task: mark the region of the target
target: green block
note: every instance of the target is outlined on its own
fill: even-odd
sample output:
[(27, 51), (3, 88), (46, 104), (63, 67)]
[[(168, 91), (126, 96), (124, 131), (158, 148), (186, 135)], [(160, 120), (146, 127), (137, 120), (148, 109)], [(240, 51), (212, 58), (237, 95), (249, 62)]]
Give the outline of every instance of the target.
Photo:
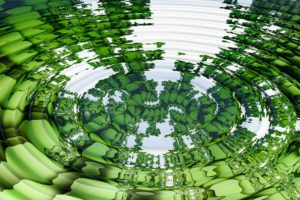
[(20, 178), (26, 179), (43, 183), (50, 183), (52, 179), (56, 177), (58, 173), (65, 171), (57, 165), (37, 149), (33, 145), (29, 143), (24, 144), (20, 144), (15, 146), (8, 147), (6, 150), (6, 156), (8, 165), (11, 170)]
[(240, 185), (239, 184), (240, 181), (236, 180), (225, 180), (210, 187), (210, 189), (214, 191), (216, 195), (216, 196), (220, 197), (224, 197), (238, 193), (241, 193), (242, 191), (242, 189)]
[(1, 36), (0, 39), (0, 47), (1, 47), (7, 44), (14, 42), (23, 40), (23, 39), (22, 35), (18, 32), (12, 32)]
[(24, 115), (24, 113), (18, 110), (4, 110), (3, 113), (2, 120), (2, 124), (3, 128), (18, 128), (18, 127), (22, 122)]
[(0, 104), (1, 106), (5, 106), (8, 99), (11, 94), (13, 89), (14, 89), (16, 82), (16, 80), (8, 76), (2, 75), (0, 75), (0, 92), (1, 90), (0, 97)]
[(43, 152), (45, 148), (50, 149), (51, 149), (55, 146), (60, 146), (61, 144), (59, 140), (58, 134), (56, 133), (50, 124), (47, 120), (30, 120), (32, 121), (25, 120), (21, 125), (19, 129), (20, 133), (39, 149)]
[(100, 200), (98, 199), (105, 200), (114, 200), (118, 192), (120, 192), (120, 191), (117, 187), (105, 182), (88, 179), (85, 179), (81, 178), (76, 180), (75, 180), (71, 188), (72, 191), (69, 194), (76, 197), (84, 199), (93, 200)]
[(28, 48), (33, 44), (27, 41), (15, 41), (17, 42), (9, 43), (7, 44), (2, 46), (1, 48), (0, 46), (0, 57), (6, 56), (9, 55), (18, 53)]

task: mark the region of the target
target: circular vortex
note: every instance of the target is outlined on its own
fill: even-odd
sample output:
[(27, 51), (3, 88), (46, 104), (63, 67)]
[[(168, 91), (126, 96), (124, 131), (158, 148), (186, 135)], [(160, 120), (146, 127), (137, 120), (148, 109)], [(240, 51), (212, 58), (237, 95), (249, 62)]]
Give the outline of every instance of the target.
[(300, 2), (295, 0), (255, 0), (251, 1), (211, 0), (165, 1), (113, 0), (89, 1), (23, 0), (15, 2), (0, 0), (0, 147), (0, 199), (9, 200), (76, 200), (80, 199), (135, 200), (266, 199), (300, 199), (299, 113), (300, 115)]

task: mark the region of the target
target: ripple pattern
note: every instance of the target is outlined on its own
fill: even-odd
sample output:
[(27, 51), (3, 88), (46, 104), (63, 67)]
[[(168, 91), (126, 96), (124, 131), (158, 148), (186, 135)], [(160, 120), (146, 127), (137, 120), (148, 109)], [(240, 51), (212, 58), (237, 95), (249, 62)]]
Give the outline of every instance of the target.
[(7, 200), (94, 200), (145, 200), (258, 199), (295, 200), (300, 199), (299, 156), (300, 104), (300, 4), (298, 0), (266, 0), (240, 1), (198, 0), (150, 1), (128, 0), (72, 1), (40, 0), (0, 1), (0, 199)]

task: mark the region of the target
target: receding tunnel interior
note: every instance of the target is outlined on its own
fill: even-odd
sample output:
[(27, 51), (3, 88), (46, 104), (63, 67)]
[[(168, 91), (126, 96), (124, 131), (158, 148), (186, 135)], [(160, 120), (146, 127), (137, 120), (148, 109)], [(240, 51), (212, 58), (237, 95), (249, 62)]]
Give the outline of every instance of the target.
[(235, 200), (242, 199), (277, 200), (300, 200), (300, 131), (300, 2), (296, 0), (98, 0), (0, 0), (0, 200), (205, 200)]

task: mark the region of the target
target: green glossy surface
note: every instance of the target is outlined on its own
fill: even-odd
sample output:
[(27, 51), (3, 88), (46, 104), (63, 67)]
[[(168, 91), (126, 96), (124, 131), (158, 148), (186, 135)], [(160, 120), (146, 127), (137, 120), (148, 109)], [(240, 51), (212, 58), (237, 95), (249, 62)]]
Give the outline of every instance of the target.
[(71, 200), (85, 199), (122, 200), (143, 200), (258, 199), (279, 200), (300, 199), (299, 154), (300, 74), (300, 3), (296, 0), (223, 1), (192, 0), (187, 2), (177, 0), (173, 2), (128, 0), (74, 1), (38, 0), (0, 1), (0, 200), (38, 200), (42, 199)]

